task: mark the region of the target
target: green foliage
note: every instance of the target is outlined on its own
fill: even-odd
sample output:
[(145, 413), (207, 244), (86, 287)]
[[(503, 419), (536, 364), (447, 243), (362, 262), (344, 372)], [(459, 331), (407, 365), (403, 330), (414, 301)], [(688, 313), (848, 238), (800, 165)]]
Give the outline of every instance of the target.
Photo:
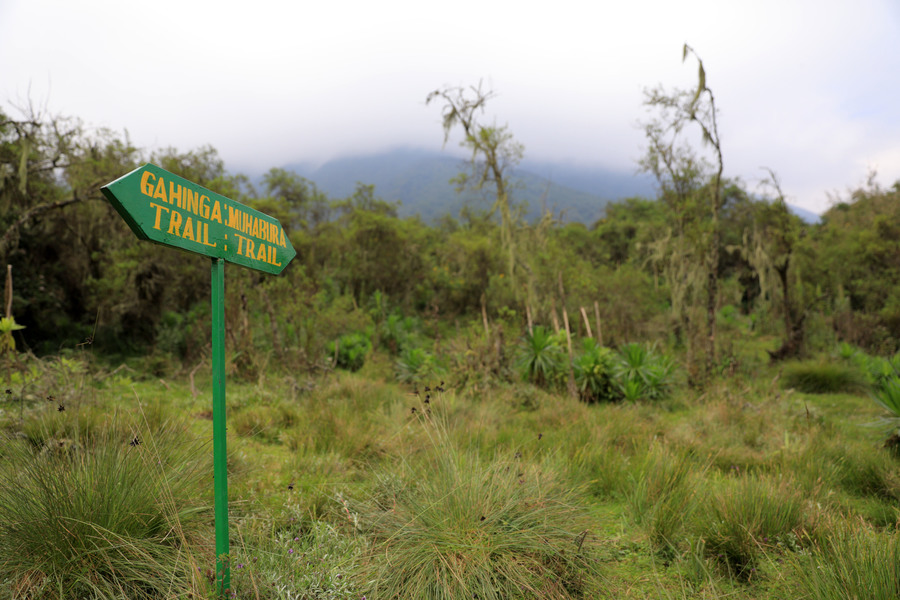
[(673, 381), (674, 364), (667, 356), (658, 354), (651, 349), (641, 345), (632, 343), (624, 345), (619, 351), (619, 359), (614, 365), (614, 371), (621, 396), (628, 401), (634, 401), (642, 399), (657, 400), (664, 398), (669, 394)]
[(680, 536), (696, 505), (693, 501), (696, 492), (692, 475), (697, 466), (689, 456), (679, 454), (661, 445), (654, 445), (647, 454), (630, 478), (630, 484), (624, 494), (634, 521), (647, 529), (654, 548), (664, 552), (671, 552), (676, 549)]
[(11, 332), (24, 329), (25, 327), (16, 323), (14, 317), (2, 317), (0, 320), (0, 352), (11, 352), (15, 351), (15, 341)]
[(444, 375), (446, 371), (441, 362), (437, 357), (421, 348), (407, 348), (396, 361), (395, 366), (398, 381), (402, 383), (413, 383), (433, 381)]
[(396, 355), (406, 350), (415, 343), (421, 329), (421, 320), (412, 316), (403, 316), (398, 313), (392, 313), (382, 322), (379, 328), (380, 341), (388, 350), (391, 354)]
[(893, 376), (895, 377), (886, 378), (879, 383), (872, 391), (873, 400), (890, 414), (890, 422), (895, 429), (900, 421), (900, 376)]
[(565, 364), (565, 356), (561, 345), (562, 340), (543, 326), (534, 326), (531, 332), (526, 332), (522, 338), (517, 349), (515, 365), (524, 379), (541, 387), (546, 387), (557, 383)]
[(501, 384), (515, 380), (510, 354), (503, 345), (504, 333), (502, 327), (496, 327), (486, 334), (481, 326), (473, 323), (462, 334), (451, 340), (445, 353), (448, 364), (448, 377), (454, 382), (454, 386), (477, 397)]
[(873, 353), (887, 354), (896, 352), (900, 321), (897, 317), (897, 286), (900, 281), (900, 263), (897, 259), (900, 242), (896, 225), (900, 216), (900, 185), (883, 190), (871, 182), (853, 191), (845, 201), (836, 204), (823, 215), (822, 224), (806, 242), (806, 250), (810, 255), (806, 269), (808, 278), (814, 282), (832, 316), (834, 326), (840, 338)]
[(208, 522), (201, 499), (201, 486), (210, 485), (208, 456), (185, 439), (184, 432), (176, 427), (155, 432), (135, 430), (129, 435), (113, 426), (83, 438), (48, 439), (36, 448), (19, 440), (4, 439), (0, 445), (3, 462), (0, 474), (0, 578), (6, 582), (0, 597), (37, 598), (155, 598), (175, 592), (182, 593), (203, 588), (196, 575), (197, 567), (189, 547), (202, 541)]
[(327, 350), (330, 357), (336, 356), (335, 366), (337, 367), (351, 371), (357, 371), (362, 368), (367, 356), (372, 349), (371, 343), (367, 335), (361, 332), (356, 332), (342, 336), (336, 341), (329, 343)]
[(592, 546), (581, 526), (583, 515), (570, 490), (548, 472), (497, 457), (486, 461), (477, 452), (459, 449), (427, 417), (420, 425), (430, 428), (433, 445), (420, 461), (402, 463), (396, 470), (382, 477), (382, 485), (371, 498), (350, 508), (358, 517), (358, 526), (373, 544), (362, 576), (372, 597), (427, 598), (452, 600), (518, 598), (582, 598), (597, 586), (597, 570), (591, 556)]
[(583, 340), (582, 350), (574, 359), (573, 363), (575, 382), (582, 400), (588, 402), (611, 401), (619, 399), (619, 393), (613, 379), (614, 355), (613, 351), (600, 345), (595, 340), (588, 338)]
[(698, 515), (697, 532), (705, 541), (705, 552), (712, 558), (738, 576), (747, 579), (752, 577), (761, 564), (761, 558), (765, 551), (792, 544), (804, 536), (806, 522), (804, 506), (805, 498), (791, 481), (768, 477), (743, 476), (721, 482), (721, 490), (710, 498), (703, 515)]
[(361, 597), (353, 580), (352, 573), (361, 551), (360, 540), (343, 534), (330, 524), (320, 521), (309, 522), (308, 516), (290, 505), (277, 519), (263, 519), (249, 518), (239, 521), (234, 529), (239, 543), (233, 545), (230, 558), (232, 592), (239, 598), (257, 598), (261, 600), (293, 600), (301, 597), (310, 600), (356, 599)]
[(185, 329), (185, 319), (182, 314), (171, 311), (167, 311), (162, 314), (158, 327), (156, 338), (157, 346), (160, 351), (179, 357), (183, 356), (186, 349)]
[(855, 525), (851, 527), (842, 526), (816, 545), (815, 551), (796, 555), (792, 561), (789, 578), (796, 584), (796, 597), (809, 597), (824, 600), (842, 600), (850, 598), (863, 598), (875, 600), (887, 600), (900, 597), (900, 534), (896, 530), (879, 532)]
[(866, 390), (866, 382), (864, 374), (855, 366), (820, 360), (812, 361), (796, 362), (785, 364), (782, 374), (781, 385), (785, 388), (793, 388), (801, 392), (814, 394), (835, 393), (858, 393)]

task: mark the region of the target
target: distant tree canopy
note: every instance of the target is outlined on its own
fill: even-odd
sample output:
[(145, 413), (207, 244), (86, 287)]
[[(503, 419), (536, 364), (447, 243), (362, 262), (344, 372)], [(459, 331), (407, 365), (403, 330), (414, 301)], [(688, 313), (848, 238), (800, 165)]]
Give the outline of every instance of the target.
[[(396, 205), (382, 200), (372, 186), (361, 184), (347, 198), (329, 198), (312, 182), (284, 169), (270, 169), (256, 190), (245, 176), (230, 174), (214, 149), (144, 151), (113, 131), (88, 129), (76, 119), (29, 113), (0, 114), (0, 254), (14, 272), (12, 315), (26, 328), (15, 332), (18, 348), (41, 354), (88, 347), (107, 357), (160, 352), (191, 364), (208, 355), (209, 271), (206, 259), (138, 241), (99, 192), (100, 187), (148, 161), (280, 219), (299, 254), (280, 277), (267, 276), (229, 266), (226, 287), (227, 335), (240, 369), (253, 374), (272, 357), (290, 368), (310, 368), (323, 358), (327, 344), (341, 335), (362, 330), (391, 315), (414, 315), (440, 323), (501, 318), (525, 328), (525, 313), (547, 326), (564, 306), (578, 329), (580, 308), (598, 306), (605, 342), (612, 345), (644, 340), (680, 344), (672, 306), (678, 301), (704, 321), (707, 294), (684, 294), (686, 275), (672, 266), (677, 252), (691, 253), (690, 235), (706, 236), (705, 230), (690, 231), (691, 210), (710, 213), (690, 198), (708, 198), (721, 185), (717, 207), (721, 251), (713, 264), (719, 285), (714, 304), (756, 315), (756, 328), (790, 342), (798, 321), (814, 328), (819, 339), (845, 340), (878, 352), (896, 352), (900, 324), (900, 182), (887, 190), (869, 184), (830, 208), (819, 225), (806, 225), (787, 211), (781, 188), (769, 186), (770, 198), (749, 193), (740, 181), (716, 178), (687, 153), (671, 155), (672, 172), (656, 198), (632, 198), (608, 206), (605, 216), (590, 226), (560, 223), (551, 218), (514, 229), (521, 279), (512, 282), (504, 221), (466, 209), (429, 227), (416, 217), (398, 218)], [(662, 147), (651, 146), (650, 168), (666, 169)], [(685, 235), (686, 245), (677, 246), (675, 235)]]

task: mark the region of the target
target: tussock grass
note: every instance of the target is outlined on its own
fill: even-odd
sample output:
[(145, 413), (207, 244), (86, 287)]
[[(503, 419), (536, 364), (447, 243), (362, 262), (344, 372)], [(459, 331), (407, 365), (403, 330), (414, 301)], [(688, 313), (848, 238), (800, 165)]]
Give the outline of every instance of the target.
[(647, 529), (653, 547), (661, 551), (671, 551), (677, 545), (684, 527), (697, 507), (695, 500), (697, 478), (703, 473), (704, 467), (698, 464), (689, 456), (675, 452), (659, 444), (654, 444), (632, 474), (628, 488), (624, 494), (634, 521)]
[(370, 498), (355, 505), (359, 528), (372, 544), (361, 578), (374, 598), (485, 599), (551, 598), (556, 599), (590, 597), (597, 593), (599, 577), (583, 509), (577, 503), (578, 494), (552, 473), (513, 457), (500, 456), (485, 461), (477, 451), (460, 448), (447, 437), (445, 426), (425, 415), (420, 426), (428, 428), (433, 444), (431, 451), (401, 463), (381, 477), (381, 485)]
[[(671, 397), (654, 401), (590, 404), (525, 384), (496, 382), (486, 395), (447, 381), (447, 391), (434, 393), (435, 381), (416, 381), (400, 386), (355, 373), (333, 373), (298, 394), (287, 379), (234, 385), (229, 390), (229, 461), (232, 526), (232, 580), (240, 598), (472, 598), (726, 598), (743, 600), (814, 596), (811, 585), (798, 590), (792, 565), (808, 554), (829, 562), (827, 546), (841, 526), (858, 522), (885, 544), (897, 522), (897, 459), (880, 447), (879, 433), (861, 426), (874, 420), (878, 408), (862, 396), (808, 396), (779, 389), (773, 372), (748, 380), (714, 381), (705, 390), (676, 389)], [(186, 438), (188, 430), (210, 437), (206, 394), (192, 398), (185, 384), (136, 383), (143, 399), (145, 423), (121, 408), (123, 387), (112, 383), (86, 397), (68, 396), (64, 413), (46, 400), (33, 402), (20, 421), (17, 404), (6, 411), (2, 427), (18, 437), (0, 445), (0, 471), (25, 450), (40, 459), (94, 456), (97, 438), (116, 439), (120, 449), (145, 458), (157, 444), (160, 463), (145, 463), (140, 485), (157, 490), (148, 497), (168, 499), (165, 526), (121, 532), (85, 511), (78, 540), (123, 549), (116, 555), (141, 574), (143, 588), (133, 587), (127, 569), (114, 568), (117, 578), (109, 584), (103, 564), (115, 564), (112, 551), (92, 550), (87, 587), (78, 587), (75, 562), (8, 545), (0, 549), (20, 562), (0, 558), (0, 580), (9, 584), (0, 597), (168, 597), (205, 592), (206, 572), (212, 564), (210, 515), (189, 513), (211, 497), (211, 482), (206, 478), (190, 493), (177, 492), (174, 478), (195, 479), (187, 465), (194, 459), (211, 459), (208, 447), (196, 456), (184, 454), (177, 443), (153, 441)], [(79, 490), (109, 486), (80, 479), (53, 487), (101, 506), (100, 495)], [(149, 514), (137, 494), (110, 493), (131, 516)], [(165, 418), (176, 410), (195, 419), (167, 434)], [(172, 480), (154, 487), (147, 472), (161, 467)], [(127, 443), (136, 434), (144, 441), (136, 449)], [(66, 543), (51, 531), (54, 547)], [(425, 404), (425, 385), (431, 386), (430, 403)]]
[(849, 364), (825, 361), (790, 362), (784, 366), (781, 385), (785, 388), (793, 388), (800, 392), (814, 394), (839, 393), (863, 393), (868, 387), (865, 373), (855, 366)]
[(808, 522), (805, 506), (806, 500), (792, 480), (777, 477), (749, 475), (721, 481), (718, 490), (712, 492), (705, 503), (706, 512), (695, 519), (695, 532), (705, 543), (705, 550), (708, 556), (726, 567), (738, 577), (751, 578), (760, 565), (763, 552), (781, 547), (790, 547), (805, 536)]
[(199, 581), (195, 557), (208, 542), (204, 530), (209, 518), (200, 487), (210, 482), (205, 475), (211, 471), (206, 452), (198, 452), (197, 445), (185, 440), (183, 428), (174, 426), (157, 432), (136, 431), (126, 437), (118, 427), (91, 433), (65, 444), (46, 435), (47, 443), (36, 446), (22, 439), (0, 439), (3, 459), (0, 469), (0, 578), (7, 583), (0, 597), (61, 599), (86, 598), (148, 598), (171, 597), (205, 589), (205, 582)]
[(824, 600), (843, 600), (854, 598), (873, 600), (888, 600), (900, 597), (900, 532), (877, 532), (862, 523), (841, 525), (818, 543), (811, 552), (796, 555), (790, 565), (790, 580), (796, 583), (796, 597), (806, 597)]
[(810, 438), (808, 442), (797, 454), (786, 461), (785, 467), (796, 473), (804, 488), (809, 491), (820, 488), (827, 492), (837, 492), (856, 497), (872, 497), (895, 503), (900, 497), (900, 476), (896, 470), (900, 463), (890, 452), (882, 451), (873, 445), (844, 439), (837, 436), (833, 430), (826, 430)]

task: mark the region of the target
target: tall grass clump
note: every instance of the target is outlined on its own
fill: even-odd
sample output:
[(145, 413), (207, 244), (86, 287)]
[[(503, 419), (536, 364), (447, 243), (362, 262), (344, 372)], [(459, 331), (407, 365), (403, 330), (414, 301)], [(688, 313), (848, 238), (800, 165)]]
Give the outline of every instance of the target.
[(782, 375), (782, 387), (786, 389), (792, 388), (804, 393), (815, 394), (838, 393), (857, 393), (864, 392), (867, 388), (866, 375), (857, 367), (851, 364), (823, 361), (804, 361), (785, 364)]
[(709, 510), (703, 515), (696, 515), (697, 535), (704, 540), (707, 554), (739, 577), (750, 578), (759, 565), (763, 552), (796, 547), (805, 534), (806, 521), (803, 496), (792, 481), (763, 476), (744, 476), (721, 482), (722, 488), (720, 492), (712, 494), (708, 502)]
[(0, 581), (4, 582), (0, 597), (57, 599), (144, 598), (168, 597), (204, 589), (198, 578), (192, 549), (203, 545), (208, 519), (200, 496), (210, 483), (204, 475), (210, 472), (206, 452), (197, 453), (198, 447), (181, 441), (182, 432), (174, 428), (153, 435), (141, 434), (125, 437), (113, 426), (108, 433), (98, 432), (82, 439), (36, 446), (19, 439), (0, 439)]
[(692, 475), (698, 468), (688, 455), (672, 452), (662, 445), (654, 444), (632, 475), (624, 495), (635, 523), (645, 526), (654, 548), (659, 551), (671, 551), (677, 546), (678, 539), (696, 506), (694, 499), (697, 479)]
[(876, 532), (863, 525), (854, 527), (842, 526), (821, 541), (814, 551), (799, 555), (790, 564), (790, 580), (796, 582), (798, 597), (826, 600), (843, 600), (856, 598), (870, 600), (892, 600), (900, 597), (900, 532)]
[(596, 596), (597, 575), (590, 538), (574, 493), (551, 475), (523, 462), (520, 457), (482, 459), (476, 449), (469, 451), (456, 447), (427, 414), (420, 419), (423, 427), (429, 428), (433, 446), (414, 461), (405, 462), (381, 478), (383, 484), (370, 499), (353, 508), (354, 519), (372, 544), (363, 577), (367, 596), (377, 598), (426, 598), (436, 600), (564, 599)]

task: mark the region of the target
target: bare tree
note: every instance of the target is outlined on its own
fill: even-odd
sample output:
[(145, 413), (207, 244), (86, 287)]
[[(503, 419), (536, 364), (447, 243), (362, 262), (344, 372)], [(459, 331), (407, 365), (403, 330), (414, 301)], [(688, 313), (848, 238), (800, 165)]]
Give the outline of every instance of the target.
[[(645, 134), (649, 143), (647, 153), (640, 163), (643, 169), (655, 175), (660, 185), (663, 196), (678, 218), (678, 231), (675, 237), (682, 246), (683, 236), (691, 236), (702, 258), (702, 267), (705, 272), (705, 299), (706, 319), (705, 368), (707, 375), (712, 374), (716, 361), (716, 316), (719, 286), (718, 271), (721, 249), (720, 213), (723, 205), (723, 173), (724, 165), (717, 119), (718, 113), (713, 92), (707, 85), (703, 62), (691, 47), (685, 43), (683, 50), (683, 62), (692, 54), (698, 61), (698, 81), (696, 89), (667, 91), (659, 87), (646, 92), (645, 105), (658, 112), (659, 117), (645, 125)], [(712, 149), (713, 162), (697, 156), (688, 144), (679, 143), (685, 127), (691, 123), (699, 126), (704, 144)]]
[(484, 113), (486, 103), (496, 95), (493, 91), (484, 91), (481, 83), (476, 87), (445, 87), (427, 94), (426, 105), (438, 100), (443, 103), (442, 112), (445, 145), (453, 129), (461, 127), (465, 136), (460, 145), (470, 151), (469, 172), (460, 173), (456, 180), (459, 190), (468, 187), (480, 191), (484, 186), (493, 184), (496, 196), (491, 212), (499, 212), (501, 221), (501, 241), (507, 250), (508, 272), (511, 279), (515, 283), (516, 251), (514, 229), (515, 219), (511, 206), (511, 186), (507, 173), (518, 164), (524, 154), (524, 147), (515, 141), (507, 126), (486, 125), (481, 122), (479, 116)]

